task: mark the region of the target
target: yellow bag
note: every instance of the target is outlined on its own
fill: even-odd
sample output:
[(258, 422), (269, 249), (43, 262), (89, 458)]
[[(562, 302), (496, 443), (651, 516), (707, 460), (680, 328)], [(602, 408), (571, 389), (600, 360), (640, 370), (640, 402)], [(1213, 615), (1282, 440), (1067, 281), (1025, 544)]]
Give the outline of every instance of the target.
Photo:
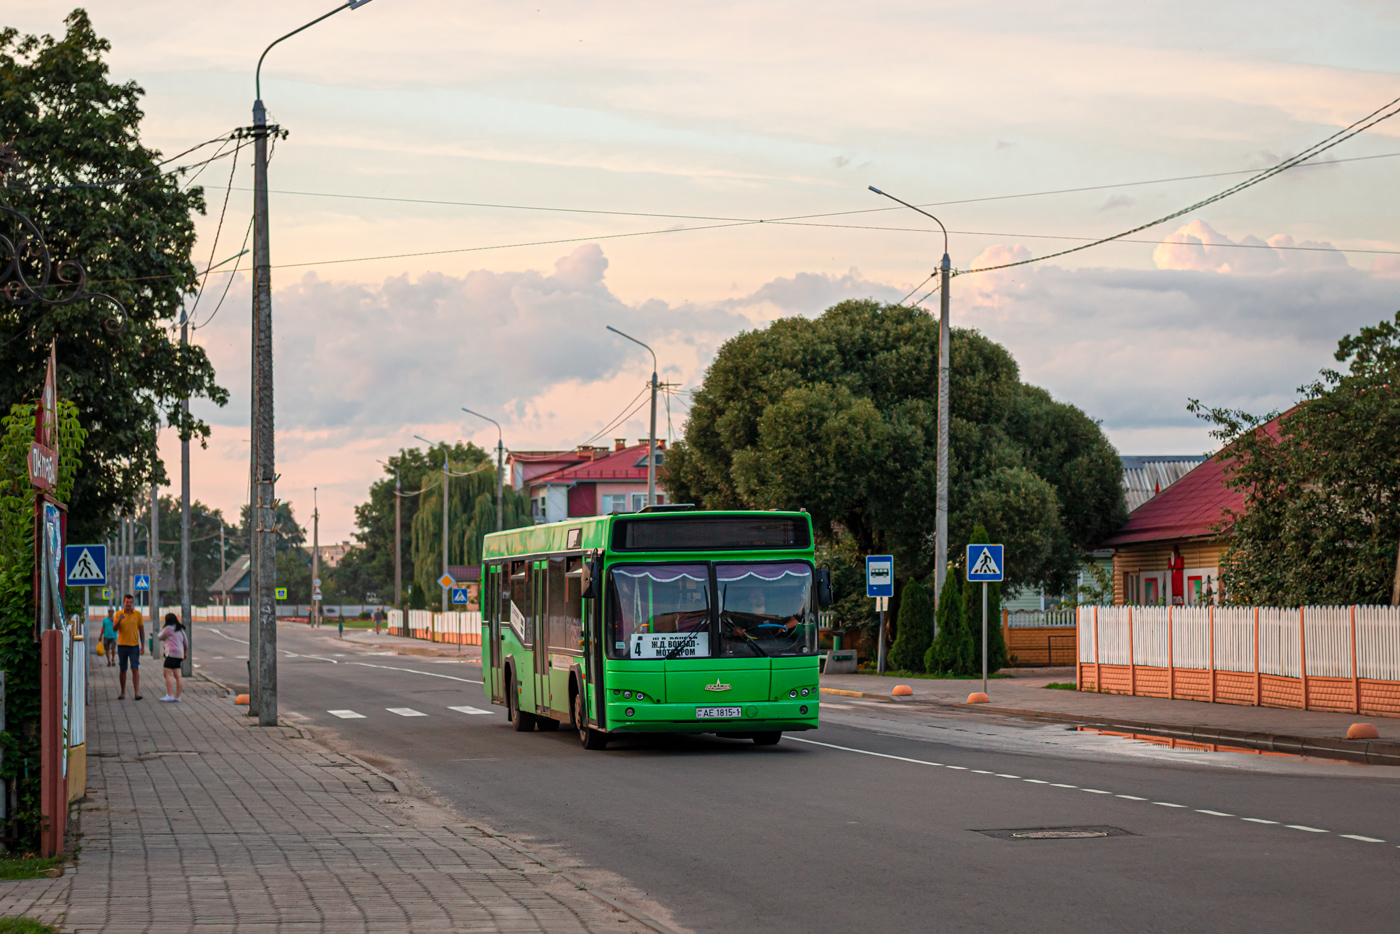
[(103, 643), (100, 639), (95, 646), (95, 654), (99, 656), (105, 656), (105, 648)]

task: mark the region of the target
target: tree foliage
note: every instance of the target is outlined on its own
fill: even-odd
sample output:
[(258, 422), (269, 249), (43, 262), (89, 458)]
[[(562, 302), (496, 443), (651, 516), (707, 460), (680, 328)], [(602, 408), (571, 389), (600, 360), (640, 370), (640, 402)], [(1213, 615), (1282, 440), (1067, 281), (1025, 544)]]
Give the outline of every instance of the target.
[[(238, 556), (246, 552), (246, 542), (239, 527), (226, 522), (221, 511), (194, 500), (191, 504), (191, 597), (193, 606), (213, 604), (221, 596), (209, 588), (223, 574), (220, 551), (220, 529), (223, 528), (224, 552), (227, 565), (231, 566)], [(181, 507), (178, 497), (167, 495), (159, 497), (159, 522), (161, 567), (168, 576), (162, 602), (167, 604), (180, 599), (180, 578)], [(150, 507), (148, 498), (134, 520), (137, 533), (135, 553), (143, 557), (149, 554)]]
[(84, 263), (93, 289), (116, 297), (127, 310), (120, 330), (107, 327), (113, 307), (96, 299), (59, 307), (0, 305), (0, 330), (7, 336), (0, 348), (0, 399), (12, 402), (37, 395), (51, 341), (57, 344), (59, 393), (74, 400), (89, 439), (84, 468), (69, 497), (69, 537), (75, 541), (101, 541), (117, 512), (129, 512), (165, 474), (155, 439), (162, 421), (178, 425), (184, 436), (208, 437), (206, 424), (179, 411), (180, 400), (200, 396), (224, 404), (228, 393), (215, 383), (213, 368), (200, 346), (180, 347), (172, 331), (183, 304), (198, 282), (189, 254), (196, 238), (191, 213), (205, 209), (201, 188), (182, 189), (177, 173), (160, 173), (161, 154), (140, 144), (141, 90), (134, 82), (113, 83), (103, 58), (110, 45), (96, 34), (85, 10), (71, 12), (64, 37), (20, 35), (13, 27), (0, 30), (0, 129), (20, 156), (20, 166), (6, 176), (0, 198), (39, 226), (54, 258)]
[(1237, 410), (1207, 408), (1193, 399), (1191, 409), (1216, 425), (1213, 434), (1226, 445), (1217, 456), (1224, 462), (1228, 485), (1243, 494), (1244, 508), (1231, 514), (1222, 530), (1233, 532), (1219, 567), (1223, 598), (1234, 604), (1281, 605), (1391, 603), (1400, 538), (1400, 314), (1341, 339), (1334, 357), (1346, 370), (1324, 369), (1316, 380), (1299, 388), (1304, 400), (1288, 412), (1259, 417)]
[[(5, 673), (5, 730), (0, 734), (3, 756), (0, 773), (14, 791), (16, 806), (8, 812), (21, 850), (36, 849), (41, 825), (39, 777), (40, 658), (39, 645), (34, 638), (34, 492), (28, 479), (28, 455), (35, 428), (35, 405), (15, 403), (3, 421), (3, 434), (0, 438), (0, 667)], [(59, 475), (53, 494), (62, 503), (71, 495), (85, 461), (81, 456), (87, 436), (72, 401), (60, 399), (58, 413)]]
[(925, 670), (932, 673), (953, 674), (967, 674), (971, 672), (974, 653), (971, 634), (967, 626), (963, 605), (963, 593), (954, 568), (949, 566), (941, 594), (941, 598), (937, 611), (937, 634), (926, 654)]
[[(719, 351), (695, 397), (684, 440), (670, 452), (662, 474), (671, 498), (713, 508), (806, 508), (822, 540), (850, 536), (857, 555), (892, 552), (900, 580), (926, 577), (934, 565), (936, 476), (938, 324), (922, 311), (870, 301), (845, 301), (815, 319), (791, 318), (733, 337)], [(1075, 577), (1081, 550), (1120, 525), (1126, 516), (1118, 456), (1097, 425), (1082, 412), (1019, 380), (1017, 365), (1005, 349), (972, 330), (954, 330), (951, 345), (949, 555), (957, 554), (979, 521), (1007, 548), (1008, 584), (1064, 591)]]
[(918, 672), (925, 671), (925, 657), (932, 643), (934, 628), (934, 610), (932, 601), (925, 589), (917, 580), (911, 580), (904, 585), (899, 611), (897, 635), (890, 652), (889, 664), (896, 669)]

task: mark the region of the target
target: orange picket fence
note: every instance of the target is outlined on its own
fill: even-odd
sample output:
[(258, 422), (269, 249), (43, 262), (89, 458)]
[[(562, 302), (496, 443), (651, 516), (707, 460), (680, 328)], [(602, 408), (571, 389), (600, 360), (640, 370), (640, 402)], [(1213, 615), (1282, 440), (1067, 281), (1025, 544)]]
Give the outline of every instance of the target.
[(1079, 690), (1257, 706), (1370, 714), (1400, 717), (1400, 606), (1315, 607), (1116, 606), (1078, 608), (1076, 623)]

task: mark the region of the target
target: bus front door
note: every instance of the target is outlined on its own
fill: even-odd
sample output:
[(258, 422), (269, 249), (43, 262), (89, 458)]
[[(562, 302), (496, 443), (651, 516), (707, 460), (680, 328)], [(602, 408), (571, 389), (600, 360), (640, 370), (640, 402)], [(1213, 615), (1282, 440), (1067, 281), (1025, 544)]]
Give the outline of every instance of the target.
[(502, 664), (503, 654), (503, 639), (501, 619), (502, 597), (505, 583), (498, 564), (487, 567), (487, 576), (483, 584), (482, 601), (485, 612), (485, 622), (483, 626), (483, 651), (488, 659), (490, 667), (486, 674), (492, 703), (504, 705), (506, 702)]

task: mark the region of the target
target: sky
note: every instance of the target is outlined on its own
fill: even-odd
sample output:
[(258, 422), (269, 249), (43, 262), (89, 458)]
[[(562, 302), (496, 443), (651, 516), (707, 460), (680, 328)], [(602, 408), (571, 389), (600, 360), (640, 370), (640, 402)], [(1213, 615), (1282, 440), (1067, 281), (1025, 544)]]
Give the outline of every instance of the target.
[[(651, 372), (648, 354), (604, 329), (610, 324), (651, 344), (669, 385), (657, 433), (675, 439), (684, 433), (686, 398), (725, 339), (783, 316), (814, 315), (846, 297), (900, 301), (936, 268), (944, 243), (933, 222), (867, 191), (870, 184), (928, 208), (945, 223), (955, 270), (1043, 255), (1171, 213), (1289, 157), (1400, 95), (1400, 7), (1383, 1), (1117, 3), (770, 0), (689, 4), (609, 0), (525, 3), (375, 0), (292, 37), (268, 53), (260, 82), (270, 117), (290, 134), (275, 147), (269, 170), (279, 493), (308, 524), (315, 490), (323, 542), (346, 540), (383, 459), (420, 436), (495, 447), (496, 428), (459, 411), (464, 405), (497, 418), (511, 450), (557, 449), (647, 435), (645, 405), (628, 418)], [(1326, 365), (1340, 336), (1400, 311), (1400, 116), (1275, 179), (1121, 242), (1010, 270), (954, 277), (951, 318), (1006, 345), (1025, 379), (1089, 413), (1123, 454), (1205, 453), (1209, 428), (1186, 410), (1189, 399), (1262, 413), (1285, 406)], [(143, 142), (170, 156), (250, 122), (254, 64), (269, 42), (333, 7), (333, 2), (89, 0), (95, 28), (111, 41), (111, 74), (145, 88)], [(207, 448), (192, 453), (194, 496), (235, 516), (247, 495), (250, 298), (245, 257), (213, 272), (192, 316), (231, 403), (194, 407), (214, 428)], [(239, 254), (251, 219), (251, 158), (247, 148), (201, 170), (210, 210), (197, 221), (199, 269)], [(0, 22), (27, 32), (60, 32), (68, 3), (10, 0)], [(160, 450), (177, 478), (179, 447), (167, 430)]]

